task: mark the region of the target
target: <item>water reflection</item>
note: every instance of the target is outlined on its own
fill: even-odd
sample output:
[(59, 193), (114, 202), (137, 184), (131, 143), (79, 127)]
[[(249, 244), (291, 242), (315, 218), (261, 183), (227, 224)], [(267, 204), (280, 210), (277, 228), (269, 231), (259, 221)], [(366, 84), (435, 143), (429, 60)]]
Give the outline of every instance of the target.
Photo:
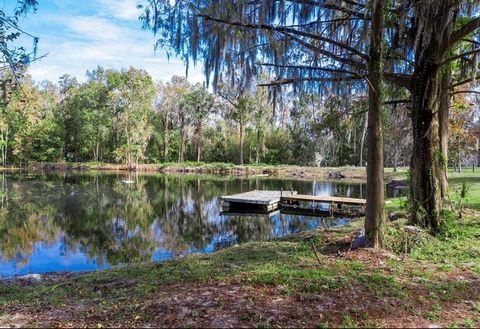
[(150, 260), (159, 261), (194, 252), (209, 252), (243, 242), (263, 240), (311, 229), (344, 224), (347, 219), (313, 217), (285, 214), (277, 212), (268, 215), (252, 214), (222, 214), (218, 196), (256, 189), (291, 189), (308, 194), (363, 197), (364, 184), (356, 183), (301, 181), (264, 178), (247, 179), (213, 176), (165, 175), (138, 175), (127, 178), (135, 180), (134, 184), (122, 184), (121, 180), (127, 176), (120, 173), (84, 173), (40, 174), (24, 173), (4, 174), (0, 178), (0, 276), (6, 276), (57, 271), (75, 271), (101, 269), (120, 264)]

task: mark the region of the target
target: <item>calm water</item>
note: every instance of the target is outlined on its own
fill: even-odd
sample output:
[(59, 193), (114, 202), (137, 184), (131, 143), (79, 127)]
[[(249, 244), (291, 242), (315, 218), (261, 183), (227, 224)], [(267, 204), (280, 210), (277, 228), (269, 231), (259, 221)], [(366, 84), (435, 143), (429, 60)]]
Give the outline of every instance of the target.
[[(257, 189), (291, 189), (307, 194), (363, 197), (365, 184), (324, 181), (303, 181), (262, 178), (245, 179), (218, 176), (156, 175), (134, 175), (129, 177), (125, 174), (109, 173), (93, 173), (23, 174), (0, 174), (0, 277), (59, 271), (82, 271), (108, 268), (115, 265), (152, 260), (159, 261), (170, 259), (189, 253), (207, 253), (242, 242), (268, 239), (320, 227), (343, 225), (349, 220), (345, 218), (325, 218), (283, 214), (278, 212), (268, 215), (234, 215), (222, 214), (219, 196)], [(120, 182), (125, 178), (135, 180), (134, 184), (125, 185)]]

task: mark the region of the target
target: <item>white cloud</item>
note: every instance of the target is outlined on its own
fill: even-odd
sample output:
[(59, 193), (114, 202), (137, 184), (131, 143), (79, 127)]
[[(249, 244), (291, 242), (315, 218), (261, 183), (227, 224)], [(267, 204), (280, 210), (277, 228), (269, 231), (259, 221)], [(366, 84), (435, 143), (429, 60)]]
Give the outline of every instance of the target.
[(120, 19), (132, 21), (137, 20), (141, 13), (137, 8), (138, 0), (100, 0), (99, 3), (101, 7), (103, 14), (110, 15)]
[[(84, 81), (86, 71), (94, 69), (99, 65), (109, 68), (121, 69), (132, 66), (147, 70), (155, 80), (170, 80), (172, 75), (185, 75), (185, 67), (182, 61), (176, 58), (172, 58), (168, 61), (164, 51), (154, 51), (155, 38), (151, 33), (142, 30), (137, 19), (136, 0), (98, 0), (90, 3), (91, 7), (86, 6), (87, 10), (79, 13), (70, 11), (68, 6), (62, 9), (58, 6), (51, 11), (38, 13), (34, 20), (25, 20), (27, 30), (35, 31), (40, 35), (39, 54), (48, 53), (47, 57), (33, 63), (30, 68), (30, 73), (36, 81), (48, 80), (57, 81), (60, 76), (67, 73), (77, 77), (80, 81)], [(195, 67), (191, 66), (189, 72), (189, 80), (193, 82), (202, 82), (204, 78), (201, 67)], [(63, 15), (57, 15), (61, 10)]]
[(101, 18), (90, 16), (78, 16), (76, 17), (71, 17), (66, 20), (67, 25), (70, 30), (78, 34), (83, 38), (88, 38), (96, 40), (98, 39), (107, 40), (118, 39), (125, 35), (123, 29), (109, 20)]
[[(76, 76), (81, 81), (85, 79), (85, 71), (94, 69), (99, 65), (106, 67), (118, 69), (125, 68), (132, 66), (145, 69), (157, 80), (169, 81), (172, 75), (185, 75), (185, 67), (183, 62), (178, 59), (172, 58), (169, 62), (163, 52), (159, 52), (155, 54), (151, 41), (147, 38), (139, 42), (132, 40), (125, 40), (121, 43), (116, 40), (93, 41), (89, 40), (79, 41), (80, 40), (62, 42), (57, 44), (46, 45), (42, 46), (49, 48), (49, 54), (46, 58), (33, 63), (30, 69), (30, 72), (35, 80), (40, 81), (45, 79), (57, 81), (60, 76), (66, 73)], [(200, 82), (204, 80), (202, 71), (200, 67), (191, 67), (189, 71), (189, 80), (193, 82)]]

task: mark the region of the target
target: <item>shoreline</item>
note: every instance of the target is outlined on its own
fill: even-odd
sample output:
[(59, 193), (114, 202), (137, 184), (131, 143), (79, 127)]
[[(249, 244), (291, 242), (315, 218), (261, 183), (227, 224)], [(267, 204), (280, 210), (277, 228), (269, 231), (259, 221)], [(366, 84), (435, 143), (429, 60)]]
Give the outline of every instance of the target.
[[(69, 171), (113, 171), (155, 173), (190, 174), (212, 174), (221, 175), (270, 177), (289, 178), (297, 178), (301, 179), (310, 178), (337, 179), (366, 179), (366, 167), (360, 167), (349, 166), (341, 167), (313, 167), (286, 165), (239, 165), (223, 163), (202, 163), (188, 162), (183, 164), (177, 163), (141, 164), (134, 167), (124, 164), (94, 163), (32, 163), (28, 165), (22, 166), (0, 167), (1, 171), (15, 171), (19, 170), (38, 171), (56, 172)], [(400, 168), (395, 173), (392, 168), (385, 168), (385, 180), (403, 180), (405, 177), (406, 168)]]
[(127, 270), (134, 268), (159, 266), (168, 265), (188, 260), (197, 257), (203, 258), (214, 257), (225, 252), (230, 249), (240, 248), (245, 245), (264, 244), (283, 242), (293, 240), (303, 240), (317, 236), (324, 233), (345, 232), (355, 231), (363, 225), (363, 219), (357, 219), (352, 220), (345, 225), (334, 228), (328, 228), (316, 229), (294, 233), (264, 241), (250, 241), (233, 245), (225, 248), (221, 248), (212, 252), (199, 252), (181, 255), (181, 256), (159, 261), (150, 260), (136, 263), (135, 262), (115, 265), (102, 269), (71, 271), (52, 271), (40, 273), (32, 273), (12, 276), (0, 277), (0, 284), (18, 284), (26, 286), (47, 283), (54, 283), (58, 280), (64, 279), (73, 280), (77, 279), (81, 277), (90, 275), (97, 276), (105, 275), (111, 272)]

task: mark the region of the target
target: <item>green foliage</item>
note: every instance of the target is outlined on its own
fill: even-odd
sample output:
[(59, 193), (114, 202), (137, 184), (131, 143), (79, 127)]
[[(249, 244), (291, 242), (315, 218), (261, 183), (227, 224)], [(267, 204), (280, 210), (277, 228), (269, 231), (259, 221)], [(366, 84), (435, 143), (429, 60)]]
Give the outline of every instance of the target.
[(431, 243), (433, 237), (429, 233), (419, 229), (414, 228), (408, 229), (405, 226), (405, 221), (397, 221), (391, 225), (387, 225), (386, 227), (384, 240), (386, 249), (390, 250), (398, 254), (409, 254), (418, 249), (420, 249)]
[(230, 163), (240, 164), (241, 144), (244, 164), (293, 165), (323, 166), (358, 165), (362, 144), (362, 140), (366, 103), (364, 95), (354, 99), (347, 99), (331, 96), (324, 99), (314, 94), (304, 94), (300, 97), (286, 95), (281, 108), (274, 109), (269, 100), (268, 89), (251, 87), (247, 90), (240, 90), (220, 84), (217, 97), (200, 84), (192, 85), (183, 77), (174, 76), (169, 82), (155, 85), (149, 75), (144, 71), (133, 68), (126, 70), (115, 70), (98, 67), (87, 73), (87, 82), (79, 83), (76, 78), (66, 75), (60, 78), (58, 85), (48, 82), (37, 85), (27, 76), (20, 80), (23, 91), (13, 90), (5, 111), (0, 114), (0, 153), (4, 164), (26, 164), (30, 162), (86, 162), (123, 163), (127, 164), (194, 161)]
[(453, 199), (455, 203), (455, 207), (458, 213), (458, 216), (460, 220), (463, 216), (464, 209), (465, 205), (468, 201), (467, 197), (469, 196), (469, 193), (471, 185), (470, 185), (464, 180), (463, 180), (460, 186), (456, 190)]

